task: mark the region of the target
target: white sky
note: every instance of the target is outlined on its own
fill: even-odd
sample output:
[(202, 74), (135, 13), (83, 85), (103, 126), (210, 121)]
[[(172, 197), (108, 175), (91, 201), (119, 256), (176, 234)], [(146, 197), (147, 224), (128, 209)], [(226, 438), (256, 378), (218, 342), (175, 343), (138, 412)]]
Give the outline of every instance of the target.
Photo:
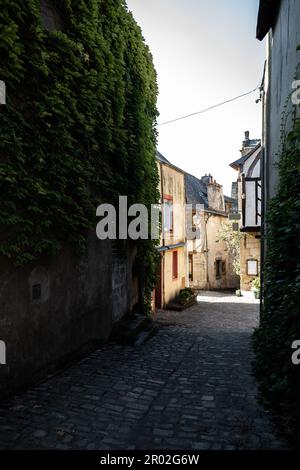
[[(255, 39), (256, 22), (259, 0), (127, 0), (128, 7), (141, 27), (146, 41), (151, 50), (158, 75), (159, 94), (158, 107), (160, 114), (158, 122), (162, 122), (197, 111), (253, 89), (259, 84), (262, 78), (265, 53), (264, 45)], [(237, 174), (228, 165), (240, 156), (240, 150), (245, 130), (249, 130), (252, 138), (261, 138), (261, 105), (254, 102), (259, 97), (257, 92), (249, 96), (206, 113), (172, 124), (159, 127), (158, 150), (174, 164), (198, 177), (210, 172), (219, 183), (224, 185), (225, 194), (230, 195), (232, 181), (236, 180)]]

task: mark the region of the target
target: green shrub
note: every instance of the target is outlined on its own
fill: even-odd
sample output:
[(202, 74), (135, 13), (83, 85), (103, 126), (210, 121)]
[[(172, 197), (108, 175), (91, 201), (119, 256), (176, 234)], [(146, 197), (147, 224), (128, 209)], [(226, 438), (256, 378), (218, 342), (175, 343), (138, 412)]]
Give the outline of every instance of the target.
[(300, 366), (293, 365), (291, 360), (292, 352), (291, 346), (293, 341), (300, 339), (300, 309), (299, 305), (300, 293), (300, 145), (300, 122), (296, 121), (294, 129), (289, 135), (279, 160), (279, 183), (277, 195), (271, 200), (267, 215), (267, 231), (266, 235), (267, 249), (264, 271), (264, 302), (260, 327), (256, 331), (254, 337), (254, 345), (256, 356), (255, 371), (260, 383), (263, 396), (268, 406), (275, 414), (281, 427), (288, 433), (293, 443), (299, 447), (300, 443)]
[(183, 305), (189, 302), (194, 298), (194, 294), (192, 289), (190, 288), (185, 288), (181, 290), (180, 289), (179, 298), (179, 302)]
[(259, 291), (261, 287), (260, 280), (260, 278), (258, 277), (256, 278), (251, 282), (252, 288), (254, 291)]

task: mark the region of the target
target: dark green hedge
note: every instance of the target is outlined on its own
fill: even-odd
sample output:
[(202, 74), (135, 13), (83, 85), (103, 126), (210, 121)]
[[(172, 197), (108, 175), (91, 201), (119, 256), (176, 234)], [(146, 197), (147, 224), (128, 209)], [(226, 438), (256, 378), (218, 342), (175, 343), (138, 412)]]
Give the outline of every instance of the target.
[[(118, 195), (128, 195), (130, 201), (152, 204), (158, 201), (158, 180), (155, 157), (156, 137), (155, 127), (157, 115), (156, 103), (157, 93), (156, 76), (150, 52), (145, 44), (140, 30), (123, 0), (64, 0), (53, 2), (59, 9), (62, 22), (61, 31), (49, 32), (43, 27), (39, 0), (2, 0), (0, 12), (0, 79), (7, 83), (7, 106), (0, 107), (0, 254), (12, 259), (17, 264), (23, 264), (43, 254), (56, 254), (66, 242), (79, 249), (84, 248), (87, 229), (96, 226), (95, 213), (98, 202), (115, 202)], [(142, 248), (144, 254), (153, 251), (152, 243)], [(151, 254), (148, 263), (152, 262)]]
[(264, 303), (260, 327), (256, 331), (254, 337), (254, 344), (256, 355), (255, 370), (260, 383), (263, 395), (268, 405), (275, 415), (282, 429), (288, 434), (295, 445), (300, 446), (300, 366), (293, 365), (291, 359), (293, 351), (291, 347), (293, 341), (300, 340), (300, 124), (297, 120), (293, 131), (289, 134), (279, 161), (279, 186), (277, 195), (271, 200), (267, 213), (267, 231), (266, 235), (267, 247), (266, 259), (264, 267)]

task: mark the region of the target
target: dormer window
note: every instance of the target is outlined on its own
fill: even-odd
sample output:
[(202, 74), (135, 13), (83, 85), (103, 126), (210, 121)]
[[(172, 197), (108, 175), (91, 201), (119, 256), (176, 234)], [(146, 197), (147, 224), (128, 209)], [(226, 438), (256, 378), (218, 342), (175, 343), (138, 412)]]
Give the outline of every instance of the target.
[(50, 32), (63, 30), (63, 21), (61, 12), (55, 0), (40, 0), (42, 22), (45, 29)]

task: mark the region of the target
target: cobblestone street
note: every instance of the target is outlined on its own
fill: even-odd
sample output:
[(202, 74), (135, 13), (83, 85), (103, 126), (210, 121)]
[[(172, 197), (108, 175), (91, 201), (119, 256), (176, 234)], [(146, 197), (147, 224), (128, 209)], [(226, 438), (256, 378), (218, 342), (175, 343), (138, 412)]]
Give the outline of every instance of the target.
[(108, 344), (85, 359), (0, 407), (0, 447), (8, 449), (86, 449), (90, 450), (141, 449), (192, 449), (196, 450), (241, 449), (273, 449), (285, 447), (275, 436), (266, 412), (258, 405), (256, 397), (257, 389), (251, 374), (251, 361), (250, 340), (251, 334), (258, 321), (258, 305), (227, 294), (212, 294), (204, 293), (198, 305), (182, 313), (170, 312), (159, 312), (156, 318), (159, 325), (159, 332), (146, 343), (138, 347)]

